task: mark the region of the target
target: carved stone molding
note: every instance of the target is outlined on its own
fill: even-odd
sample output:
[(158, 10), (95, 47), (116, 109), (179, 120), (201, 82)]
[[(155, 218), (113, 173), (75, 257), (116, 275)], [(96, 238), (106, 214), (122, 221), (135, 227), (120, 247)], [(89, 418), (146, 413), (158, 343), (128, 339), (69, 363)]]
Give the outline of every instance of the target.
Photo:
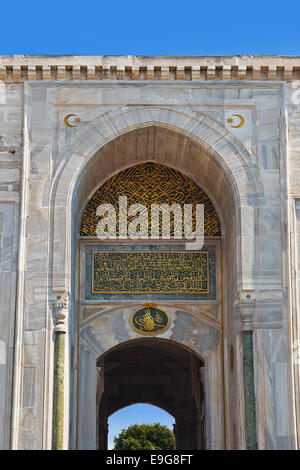
[(99, 80), (158, 80), (162, 81), (175, 80), (193, 81), (198, 80), (282, 80), (287, 81), (300, 80), (299, 57), (283, 57), (279, 59), (266, 56), (225, 56), (220, 58), (208, 57), (161, 57), (148, 58), (128, 56), (123, 58), (112, 56), (104, 58), (100, 56), (80, 57), (73, 56), (57, 58), (50, 58), (46, 56), (29, 57), (15, 56), (0, 56), (0, 79), (8, 83), (21, 83), (25, 81), (45, 80), (49, 81), (74, 80), (88, 81)]
[(69, 301), (67, 294), (61, 298), (57, 299), (53, 302), (53, 310), (55, 322), (55, 326), (54, 329), (55, 333), (61, 332), (66, 333), (67, 328), (66, 324), (68, 315), (68, 311)]
[(253, 330), (253, 314), (256, 303), (256, 295), (255, 291), (251, 290), (245, 290), (241, 291), (237, 291), (236, 294), (235, 305), (234, 303), (236, 309), (239, 310), (241, 322), (241, 331), (249, 331)]

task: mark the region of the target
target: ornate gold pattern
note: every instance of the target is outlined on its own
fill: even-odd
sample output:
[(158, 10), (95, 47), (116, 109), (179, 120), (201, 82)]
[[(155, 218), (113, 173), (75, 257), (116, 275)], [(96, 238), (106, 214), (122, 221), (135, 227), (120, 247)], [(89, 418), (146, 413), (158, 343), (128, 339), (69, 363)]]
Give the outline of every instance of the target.
[(156, 334), (164, 332), (168, 327), (170, 322), (169, 317), (165, 311), (159, 308), (154, 304), (148, 304), (146, 303), (143, 307), (134, 312), (131, 318), (131, 324), (134, 330), (140, 333), (147, 334)]
[(105, 252), (103, 251), (92, 251), (92, 294), (97, 294), (102, 293), (111, 294), (115, 293), (122, 294), (209, 294), (209, 252), (205, 251), (198, 252), (160, 251), (143, 252), (123, 251), (118, 252), (114, 251)]
[[(148, 163), (139, 164), (122, 171), (111, 178), (97, 190), (88, 203), (84, 211), (82, 218), (80, 236), (96, 236), (96, 228), (100, 218), (96, 216), (97, 207), (101, 204), (111, 204), (116, 208), (117, 222), (117, 235), (119, 234), (118, 215), (118, 210), (119, 196), (127, 196), (128, 200), (128, 206), (137, 203), (143, 204), (147, 207), (149, 216), (149, 235), (151, 235), (151, 225), (150, 216), (151, 204), (161, 204), (165, 203), (171, 205), (175, 203), (180, 204), (183, 209), (183, 204), (204, 204), (204, 222), (205, 226), (204, 233), (205, 236), (221, 236), (221, 228), (217, 212), (208, 196), (200, 187), (189, 178), (178, 171), (157, 163), (147, 162)], [(171, 237), (174, 232), (174, 220), (171, 213)], [(193, 230), (195, 230), (195, 215), (194, 213), (193, 220)], [(136, 217), (128, 217), (128, 223)], [(160, 237), (162, 232), (160, 226)]]

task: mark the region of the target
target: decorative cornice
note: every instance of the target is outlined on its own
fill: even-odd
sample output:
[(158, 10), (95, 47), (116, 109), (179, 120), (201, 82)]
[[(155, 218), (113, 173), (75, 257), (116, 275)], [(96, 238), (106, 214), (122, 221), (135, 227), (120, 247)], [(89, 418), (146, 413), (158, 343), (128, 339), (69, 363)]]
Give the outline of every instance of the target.
[(300, 57), (276, 56), (261, 56), (179, 57), (100, 56), (0, 56), (0, 80), (10, 83), (21, 83), (28, 80), (50, 80), (54, 81), (71, 80), (163, 80), (182, 80), (186, 81), (205, 80), (267, 80), (285, 81), (300, 80)]

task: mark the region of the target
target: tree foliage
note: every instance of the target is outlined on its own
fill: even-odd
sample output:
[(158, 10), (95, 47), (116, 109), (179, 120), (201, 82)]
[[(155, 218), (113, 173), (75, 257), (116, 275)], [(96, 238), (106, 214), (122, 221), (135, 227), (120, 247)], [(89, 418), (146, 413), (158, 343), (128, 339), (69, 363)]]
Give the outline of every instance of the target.
[(121, 433), (116, 437), (114, 437), (114, 450), (171, 450), (175, 449), (175, 437), (172, 431), (167, 426), (154, 423), (153, 425), (147, 424), (143, 424), (139, 425), (137, 424), (130, 426), (126, 429), (122, 429)]

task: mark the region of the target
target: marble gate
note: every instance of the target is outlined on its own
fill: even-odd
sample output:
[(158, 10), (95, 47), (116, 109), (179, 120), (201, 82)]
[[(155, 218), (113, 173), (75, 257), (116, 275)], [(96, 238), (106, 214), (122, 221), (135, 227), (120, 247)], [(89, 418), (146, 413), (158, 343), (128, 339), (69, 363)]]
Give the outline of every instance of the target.
[[(24, 82), (24, 110), (22, 180), (18, 257), (11, 435), (11, 448), (70, 448), (87, 449), (104, 448), (107, 417), (117, 408), (139, 400), (156, 403), (173, 413), (177, 420), (177, 447), (186, 447), (187, 425), (194, 430), (188, 440), (192, 448), (221, 449), (296, 448), (294, 378), (292, 365), (289, 222), (285, 96), (285, 87), (281, 81), (155, 81), (76, 81), (50, 80)], [(159, 168), (192, 183), (197, 196), (204, 193), (218, 217), (220, 232), (207, 234), (201, 253), (185, 250), (183, 240), (98, 240), (93, 233), (85, 233), (85, 212), (94, 197), (120, 177), (141, 168)], [(171, 257), (176, 265), (185, 253), (188, 258), (183, 267), (206, 262), (209, 290), (197, 275), (194, 289), (182, 292), (180, 286), (167, 292), (144, 289), (143, 284), (135, 285), (130, 275), (130, 260), (135, 259), (145, 267), (152, 260), (160, 267), (154, 276), (161, 280)], [(127, 275), (118, 275), (112, 290), (101, 273), (108, 273), (114, 257)], [(186, 379), (186, 386), (179, 395), (170, 392), (176, 380), (174, 366)], [(148, 336), (139, 330), (140, 324), (154, 325), (167, 327)], [(185, 410), (186, 422), (178, 412), (182, 395), (187, 396), (190, 408)], [(148, 368), (155, 377), (156, 388), (150, 383)], [(132, 363), (140, 375), (130, 374)], [(132, 290), (124, 289), (130, 277)], [(5, 218), (12, 205), (5, 204)], [(148, 193), (157, 188), (152, 181)], [(132, 316), (145, 308), (141, 317)], [(193, 423), (188, 416), (197, 416)]]

